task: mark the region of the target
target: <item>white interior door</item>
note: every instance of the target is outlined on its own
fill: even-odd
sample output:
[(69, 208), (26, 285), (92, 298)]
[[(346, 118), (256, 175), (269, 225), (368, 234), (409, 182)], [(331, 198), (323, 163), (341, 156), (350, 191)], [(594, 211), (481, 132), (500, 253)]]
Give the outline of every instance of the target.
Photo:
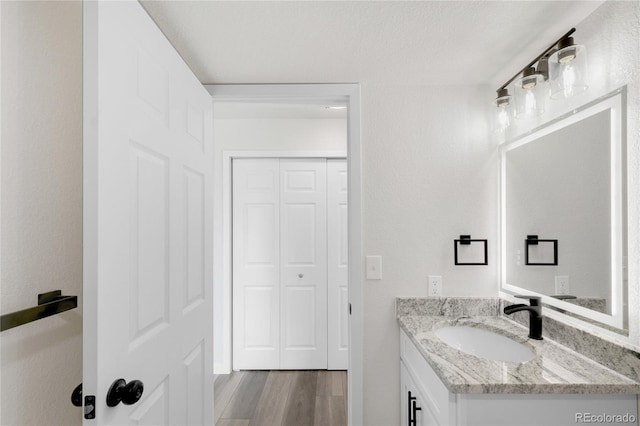
[(281, 320), (280, 369), (327, 369), (327, 265), (326, 252), (327, 248), (326, 195), (326, 159), (281, 159), (280, 164), (280, 214), (281, 220), (280, 235), (281, 299), (280, 313)]
[(327, 179), (325, 159), (236, 159), (233, 165), (233, 369), (327, 369)]
[(347, 161), (343, 159), (328, 159), (327, 164), (327, 221), (328, 225), (327, 236), (328, 248), (327, 252), (328, 270), (327, 292), (328, 298), (328, 370), (346, 370), (348, 366), (348, 322), (349, 318), (348, 307), (348, 203), (347, 190), (348, 186), (347, 169)]
[[(84, 421), (88, 425), (164, 424), (169, 425), (213, 424), (212, 269), (212, 156), (211, 98), (138, 2), (86, 1), (84, 5), (84, 69), (83, 268), (83, 395), (95, 397), (95, 419)], [(141, 399), (133, 405), (106, 406), (107, 393), (114, 380), (140, 380), (145, 387)]]
[(279, 159), (244, 159), (233, 161), (233, 344), (233, 369), (279, 369), (280, 313), (280, 263), (279, 240), (280, 231), (279, 204)]

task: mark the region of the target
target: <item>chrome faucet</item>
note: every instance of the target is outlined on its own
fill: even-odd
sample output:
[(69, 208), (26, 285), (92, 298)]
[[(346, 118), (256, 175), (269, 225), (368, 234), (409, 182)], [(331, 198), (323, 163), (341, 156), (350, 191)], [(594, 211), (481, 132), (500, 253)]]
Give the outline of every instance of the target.
[(529, 338), (539, 340), (543, 340), (542, 333), (542, 309), (540, 296), (522, 296), (518, 295), (514, 297), (529, 299), (531, 305), (521, 304), (515, 304), (504, 307), (503, 311), (505, 315), (509, 315), (513, 313), (525, 310), (529, 312)]

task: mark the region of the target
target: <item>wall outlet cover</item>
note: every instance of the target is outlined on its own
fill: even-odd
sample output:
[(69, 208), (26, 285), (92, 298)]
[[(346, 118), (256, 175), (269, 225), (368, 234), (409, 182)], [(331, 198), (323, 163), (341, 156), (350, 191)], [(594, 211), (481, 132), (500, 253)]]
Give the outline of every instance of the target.
[(555, 276), (555, 294), (558, 295), (566, 295), (570, 294), (569, 281), (569, 276)]
[(428, 296), (438, 297), (442, 297), (442, 276), (430, 275), (428, 277)]

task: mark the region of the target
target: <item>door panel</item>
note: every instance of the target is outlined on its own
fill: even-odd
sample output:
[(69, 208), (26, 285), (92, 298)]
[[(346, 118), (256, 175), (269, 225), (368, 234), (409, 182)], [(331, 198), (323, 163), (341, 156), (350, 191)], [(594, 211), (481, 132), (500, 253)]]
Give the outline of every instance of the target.
[(159, 327), (168, 325), (169, 319), (168, 293), (169, 289), (168, 239), (169, 233), (168, 202), (169, 197), (168, 178), (168, 159), (150, 149), (132, 143), (130, 147), (130, 155), (132, 160), (130, 180), (132, 184), (131, 203), (129, 207), (130, 220), (130, 245), (132, 249), (131, 270), (131, 318), (132, 340), (129, 345), (136, 345)]
[(328, 369), (346, 370), (348, 366), (348, 266), (347, 177), (347, 160), (332, 159), (327, 161), (327, 212), (328, 232), (327, 236), (328, 248)]
[(204, 215), (205, 197), (205, 178), (203, 174), (184, 166), (183, 171), (184, 193), (184, 203), (183, 207), (186, 221), (185, 225), (186, 231), (185, 235), (186, 241), (186, 258), (187, 266), (185, 279), (187, 283), (184, 310), (188, 311), (203, 301), (205, 293), (205, 248), (206, 244), (205, 237), (205, 219)]
[(205, 372), (204, 341), (201, 341), (183, 360), (184, 375), (186, 378), (187, 404), (185, 408), (184, 416), (186, 420), (185, 424), (192, 425), (197, 425), (204, 424), (205, 418), (205, 413), (206, 405), (202, 399), (198, 397), (204, 390), (205, 382), (204, 378)]
[(280, 278), (279, 261), (279, 165), (278, 160), (263, 160), (244, 159), (233, 161), (233, 361), (233, 368), (238, 369), (279, 369), (280, 313), (279, 282)]
[[(137, 1), (111, 2), (84, 2), (83, 15), (84, 26), (83, 217), (83, 305), (83, 394), (96, 396), (96, 419), (85, 422), (92, 425), (160, 424), (211, 424), (213, 420), (212, 273), (212, 158), (211, 98)], [(141, 400), (133, 406), (106, 407), (106, 394), (113, 381), (121, 377), (128, 381), (136, 379), (143, 381), (145, 390)]]
[(167, 377), (154, 389), (150, 389), (146, 398), (137, 404), (140, 404), (134, 409), (129, 418), (130, 424), (141, 425), (156, 425), (165, 424), (169, 417), (169, 402), (168, 398), (169, 378)]
[(316, 260), (316, 243), (319, 238), (325, 238), (317, 235), (318, 230), (316, 224), (318, 215), (322, 218), (322, 212), (317, 211), (318, 206), (314, 203), (288, 203), (283, 206), (281, 213), (282, 221), (281, 225), (282, 229), (282, 240), (285, 250), (282, 261), (284, 267), (309, 266), (313, 267), (317, 265)]
[(317, 296), (315, 286), (291, 286), (286, 289), (286, 293), (283, 298), (285, 309), (285, 315), (283, 319), (286, 325), (284, 328), (286, 332), (284, 336), (285, 340), (284, 347), (288, 349), (298, 350), (302, 349), (309, 350), (323, 349), (317, 346), (315, 319), (315, 301)]
[(248, 313), (244, 321), (244, 349), (249, 351), (264, 350), (272, 352), (277, 351), (278, 347), (275, 341), (276, 335), (274, 335), (275, 324), (279, 323), (276, 313), (273, 307), (277, 302), (277, 290), (272, 286), (250, 286), (246, 285), (244, 289), (244, 312)]
[(327, 230), (326, 213), (326, 159), (281, 159), (280, 164), (280, 210), (281, 230), (280, 234), (281, 274), (280, 282), (281, 300), (281, 335), (285, 337), (280, 342), (280, 369), (327, 369), (327, 291), (326, 234)]

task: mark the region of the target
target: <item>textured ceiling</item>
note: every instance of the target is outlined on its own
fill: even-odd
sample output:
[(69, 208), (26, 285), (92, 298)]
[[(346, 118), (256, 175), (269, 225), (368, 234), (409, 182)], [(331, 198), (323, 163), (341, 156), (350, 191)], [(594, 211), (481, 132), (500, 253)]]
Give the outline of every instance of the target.
[[(387, 84), (454, 85), (501, 84), (569, 29), (577, 24), (600, 5), (602, 1), (295, 1), (288, 2), (262, 1), (175, 1), (141, 1), (144, 6), (203, 83), (362, 83), (383, 81)], [(578, 26), (575, 36), (579, 43), (580, 30)]]

